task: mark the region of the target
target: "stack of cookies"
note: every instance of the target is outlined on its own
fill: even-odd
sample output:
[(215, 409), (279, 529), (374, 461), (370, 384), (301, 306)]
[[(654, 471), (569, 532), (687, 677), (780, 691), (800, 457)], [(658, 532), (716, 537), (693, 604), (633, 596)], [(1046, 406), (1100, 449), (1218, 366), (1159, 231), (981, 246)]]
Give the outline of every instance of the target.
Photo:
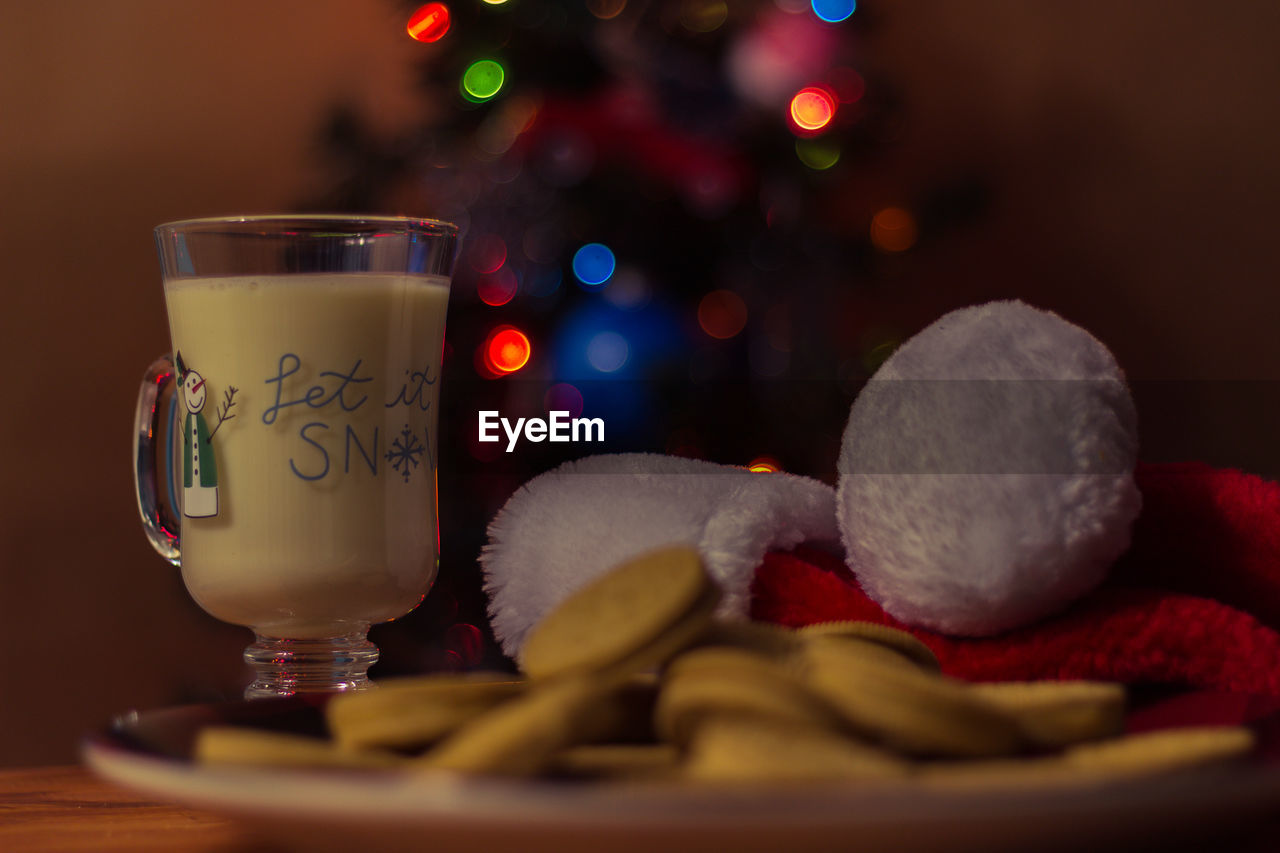
[(518, 661), (525, 677), (496, 673), (432, 676), (384, 683), (380, 689), (335, 696), (326, 707), (330, 741), (237, 728), (210, 728), (201, 732), (195, 755), (205, 762), (325, 767), (398, 768), (516, 776), (628, 780), (887, 782), (932, 785), (1067, 783), (1183, 769), (1245, 756), (1254, 747), (1250, 730), (1237, 727), (1195, 728), (1123, 737), (1125, 695), (1121, 685), (1087, 682), (970, 684), (943, 676), (930, 649), (910, 634), (867, 622), (830, 623), (793, 630), (764, 624), (719, 622), (712, 617), (720, 594), (693, 549), (673, 546), (625, 563), (578, 591), (544, 619), (530, 634)]

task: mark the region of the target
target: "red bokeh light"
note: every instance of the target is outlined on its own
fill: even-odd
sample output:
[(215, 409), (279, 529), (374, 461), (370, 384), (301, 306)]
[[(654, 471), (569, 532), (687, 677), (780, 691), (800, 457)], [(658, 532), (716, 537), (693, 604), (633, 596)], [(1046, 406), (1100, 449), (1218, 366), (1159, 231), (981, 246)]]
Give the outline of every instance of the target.
[(547, 411), (567, 411), (572, 418), (580, 417), (583, 411), (584, 401), (582, 394), (574, 385), (566, 383), (558, 383), (551, 386), (544, 396), (544, 406)]
[(467, 251), (470, 265), (478, 272), (483, 274), (494, 273), (502, 267), (507, 258), (507, 246), (500, 236), (491, 233), (478, 236), (469, 242)]
[(445, 4), (438, 2), (432, 2), (419, 7), (410, 17), (407, 23), (406, 29), (410, 37), (420, 42), (429, 43), (437, 41), (443, 37), (449, 30), (451, 22), (450, 11)]
[(506, 266), (492, 273), (480, 276), (476, 286), (477, 294), (481, 301), (490, 306), (500, 306), (506, 304), (512, 300), (518, 291), (518, 280), (515, 274)]
[(876, 213), (871, 222), (870, 237), (874, 246), (881, 251), (893, 253), (906, 251), (914, 245), (918, 237), (916, 221), (909, 211), (899, 207), (887, 207)]
[(515, 327), (509, 326), (502, 326), (493, 330), (487, 338), (483, 346), (485, 366), (496, 374), (508, 374), (518, 371), (527, 364), (531, 356), (531, 344), (527, 335)]
[(721, 289), (706, 294), (700, 302), (697, 311), (697, 316), (700, 327), (710, 337), (722, 340), (732, 338), (741, 332), (745, 326), (748, 318), (748, 309), (742, 298), (732, 291)]

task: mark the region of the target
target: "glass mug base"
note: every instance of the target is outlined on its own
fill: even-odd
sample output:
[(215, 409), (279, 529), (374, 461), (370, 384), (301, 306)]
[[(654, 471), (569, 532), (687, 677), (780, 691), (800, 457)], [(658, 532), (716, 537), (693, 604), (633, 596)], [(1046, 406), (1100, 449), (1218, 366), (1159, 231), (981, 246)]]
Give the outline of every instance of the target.
[(367, 626), (350, 634), (327, 638), (291, 639), (265, 636), (255, 631), (255, 641), (245, 649), (244, 658), (254, 672), (254, 679), (245, 691), (245, 699), (271, 698), (306, 693), (342, 692), (369, 688), (371, 684), (367, 671), (379, 658), (378, 648), (366, 638)]

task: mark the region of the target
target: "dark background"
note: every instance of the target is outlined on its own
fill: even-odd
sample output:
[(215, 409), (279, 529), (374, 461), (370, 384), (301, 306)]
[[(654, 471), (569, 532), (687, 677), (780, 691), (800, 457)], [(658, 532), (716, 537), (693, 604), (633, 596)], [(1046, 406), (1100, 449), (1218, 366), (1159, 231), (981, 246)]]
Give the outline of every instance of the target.
[[(1104, 340), (1129, 375), (1139, 405), (1144, 460), (1194, 459), (1280, 476), (1280, 289), (1276, 289), (1280, 63), (1274, 51), (1280, 12), (1268, 2), (1025, 3), (1018, 0), (924, 2), (866, 3), (838, 30), (843, 58), (867, 80), (866, 113), (839, 129), (845, 144), (837, 168), (805, 176), (783, 116), (763, 110), (748, 134), (732, 122), (699, 133), (751, 174), (731, 213), (682, 203), (678, 167), (666, 192), (612, 179), (603, 168), (547, 191), (563, 229), (562, 254), (583, 241), (605, 240), (642, 272), (677, 240), (702, 281), (663, 268), (646, 281), (675, 319), (659, 378), (640, 372), (611, 384), (646, 402), (615, 447), (688, 453), (739, 466), (767, 454), (788, 469), (829, 480), (844, 416), (861, 379), (899, 342), (950, 308), (1012, 296), (1059, 312)], [(405, 37), (406, 8), (388, 0), (7, 4), (0, 43), (0, 232), (7, 306), (0, 314), (5, 369), (0, 543), (0, 766), (74, 761), (77, 737), (121, 710), (238, 695), (248, 632), (203, 615), (139, 532), (131, 491), (128, 447), (137, 377), (168, 341), (150, 228), (171, 218), (323, 207), (464, 218), (470, 236), (519, 228), (536, 214), (486, 185), (465, 198), (422, 169), (452, 168), (453, 181), (493, 174), (465, 159), (468, 136), (489, 111), (531, 92), (547, 104), (578, 103), (562, 87), (566, 76), (586, 93), (611, 80), (597, 68), (580, 72), (556, 40), (534, 65), (516, 49), (551, 25), (474, 17), (435, 47)], [(582, 448), (490, 459), (474, 455), (474, 410), (539, 398), (548, 382), (578, 378), (589, 409), (610, 377), (563, 377), (554, 358), (573, 312), (601, 296), (576, 288), (562, 258), (560, 296), (487, 306), (474, 295), (481, 275), (464, 253), (452, 302), (441, 448), (443, 565), (440, 583), (415, 615), (375, 630), (385, 673), (501, 663), (486, 640), (474, 560), (488, 519), (518, 482)], [(745, 108), (719, 87), (724, 49), (763, 14), (806, 15), (802, 4), (739, 3), (718, 30), (691, 35), (678, 4), (648, 4), (656, 18), (636, 24), (650, 51), (631, 72), (641, 85), (659, 80), (653, 56), (694, 58), (663, 66), (662, 105), (692, 89), (740, 118)], [(512, 57), (510, 89), (488, 105), (463, 105), (447, 85), (465, 39), (491, 38)], [(476, 373), (473, 351), (497, 322), (526, 328), (535, 346), (529, 367), (504, 380)], [(700, 298), (711, 289), (740, 290), (750, 311), (743, 332), (724, 342), (702, 335), (695, 318)], [(755, 261), (744, 235), (767, 230), (764, 183), (792, 199), (781, 264)], [(913, 213), (920, 236), (905, 252), (882, 251), (869, 238), (875, 214), (891, 206)], [(774, 304), (787, 304), (789, 361), (783, 374), (758, 375), (751, 346), (777, 330)], [(597, 31), (587, 20), (561, 24), (556, 39), (589, 44)], [(662, 125), (695, 134), (697, 113), (665, 110)], [(596, 106), (579, 112), (588, 129), (607, 118)]]

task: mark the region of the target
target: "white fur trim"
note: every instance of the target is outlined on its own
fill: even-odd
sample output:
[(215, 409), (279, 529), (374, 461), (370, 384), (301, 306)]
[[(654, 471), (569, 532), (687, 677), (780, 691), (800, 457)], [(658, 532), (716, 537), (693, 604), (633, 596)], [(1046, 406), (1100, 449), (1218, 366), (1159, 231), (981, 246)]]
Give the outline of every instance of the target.
[(514, 494), (489, 525), (489, 540), (480, 557), (494, 633), (508, 654), (516, 655), (529, 629), (567, 595), (617, 563), (672, 542), (697, 546), (709, 571), (725, 592), (719, 614), (742, 618), (748, 614), (750, 584), (766, 550), (790, 548), (805, 541), (838, 542), (833, 488), (813, 479), (783, 473), (762, 474), (702, 461), (648, 454), (598, 455), (571, 462), (531, 479)]

